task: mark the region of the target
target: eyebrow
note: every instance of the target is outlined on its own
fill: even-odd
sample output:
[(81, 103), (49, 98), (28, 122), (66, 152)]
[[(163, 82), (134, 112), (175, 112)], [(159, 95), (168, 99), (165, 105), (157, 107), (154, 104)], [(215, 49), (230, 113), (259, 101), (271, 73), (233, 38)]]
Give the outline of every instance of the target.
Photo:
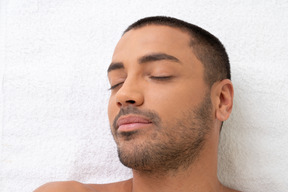
[(142, 57), (139, 58), (138, 61), (139, 64), (151, 62), (155, 61), (164, 60), (168, 60), (173, 61), (179, 63), (181, 63), (179, 59), (171, 55), (170, 55), (163, 53), (154, 53), (152, 54), (146, 55)]
[(120, 69), (124, 69), (124, 66), (122, 62), (117, 62), (113, 63), (113, 61), (109, 66), (107, 70), (107, 74), (108, 73), (113, 70)]
[[(177, 58), (171, 55), (163, 53), (153, 53), (151, 54), (145, 55), (139, 58), (138, 61), (139, 64), (143, 64), (155, 61), (166, 60), (167, 60), (179, 63), (181, 64), (182, 62)], [(108, 73), (113, 70), (122, 69), (124, 69), (124, 64), (121, 62), (112, 62), (109, 66), (107, 71)]]

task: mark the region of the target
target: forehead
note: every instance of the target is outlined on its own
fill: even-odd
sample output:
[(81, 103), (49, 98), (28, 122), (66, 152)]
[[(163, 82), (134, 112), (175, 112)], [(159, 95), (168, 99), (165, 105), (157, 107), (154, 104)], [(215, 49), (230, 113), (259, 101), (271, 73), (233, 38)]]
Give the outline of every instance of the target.
[(192, 50), (189, 44), (191, 39), (188, 33), (176, 28), (173, 28), (168, 26), (152, 25), (148, 25), (150, 26), (145, 26), (137, 29), (133, 29), (125, 33), (120, 40), (115, 48), (113, 56), (113, 60), (118, 59), (122, 59), (129, 56), (129, 58), (134, 56), (138, 56), (148, 54), (152, 52), (163, 52), (169, 54), (175, 54), (179, 56), (187, 55), (191, 55)]

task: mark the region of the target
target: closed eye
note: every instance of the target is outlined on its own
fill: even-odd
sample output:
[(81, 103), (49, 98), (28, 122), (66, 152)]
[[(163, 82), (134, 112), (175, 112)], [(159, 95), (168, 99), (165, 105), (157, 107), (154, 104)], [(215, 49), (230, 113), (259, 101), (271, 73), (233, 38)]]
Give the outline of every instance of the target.
[[(162, 81), (169, 80), (173, 78), (173, 76), (150, 76), (150, 80), (151, 79), (159, 81)], [(121, 82), (119, 83), (118, 83), (110, 87), (108, 90), (112, 90), (117, 88), (119, 86), (123, 84), (125, 82)]]
[(121, 82), (119, 83), (118, 83), (110, 87), (108, 90), (112, 90), (116, 88), (125, 82)]
[(169, 80), (174, 76), (150, 76), (150, 79), (162, 81)]

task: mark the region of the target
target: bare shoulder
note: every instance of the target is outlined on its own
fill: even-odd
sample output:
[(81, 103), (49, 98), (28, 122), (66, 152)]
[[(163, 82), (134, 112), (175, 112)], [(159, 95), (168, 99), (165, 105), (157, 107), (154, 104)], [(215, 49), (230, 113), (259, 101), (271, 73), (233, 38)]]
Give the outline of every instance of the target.
[(36, 189), (34, 192), (116, 192), (114, 191), (121, 192), (127, 192), (131, 191), (131, 188), (132, 184), (131, 180), (126, 180), (128, 181), (123, 181), (114, 183), (106, 184), (85, 184), (75, 181), (55, 182), (51, 182), (43, 185)]
[(132, 190), (132, 179), (127, 180), (113, 183), (105, 184), (87, 184), (87, 185), (95, 190), (95, 192), (116, 192), (114, 191), (121, 192), (131, 192)]
[(63, 182), (51, 182), (43, 185), (36, 189), (34, 192), (99, 192), (95, 190), (90, 186), (82, 183), (76, 181), (67, 181)]

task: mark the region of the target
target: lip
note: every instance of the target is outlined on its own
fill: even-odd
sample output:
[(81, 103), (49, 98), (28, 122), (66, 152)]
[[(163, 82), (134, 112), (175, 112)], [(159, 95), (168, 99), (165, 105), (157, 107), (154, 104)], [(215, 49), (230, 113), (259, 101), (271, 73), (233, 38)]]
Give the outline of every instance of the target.
[(142, 116), (128, 115), (130, 116), (126, 116), (120, 117), (117, 121), (117, 130), (120, 132), (125, 132), (134, 131), (138, 129), (145, 128), (146, 126), (151, 124), (152, 122), (148, 119)]

